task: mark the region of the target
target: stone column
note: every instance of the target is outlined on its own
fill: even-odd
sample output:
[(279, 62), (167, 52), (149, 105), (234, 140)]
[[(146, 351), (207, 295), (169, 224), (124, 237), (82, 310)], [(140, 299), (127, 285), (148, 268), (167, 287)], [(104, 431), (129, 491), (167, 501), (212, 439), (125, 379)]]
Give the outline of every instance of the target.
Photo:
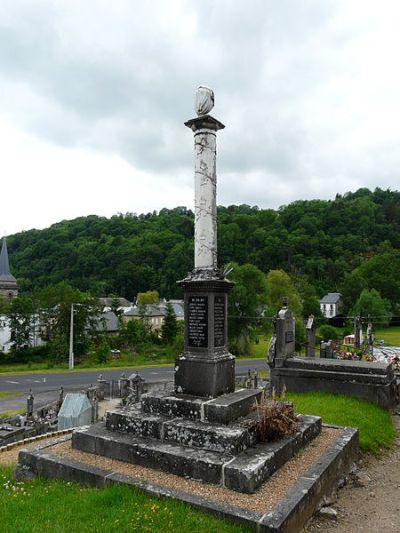
[(216, 174), (216, 132), (226, 126), (208, 114), (214, 103), (213, 91), (204, 87), (199, 87), (196, 94), (196, 111), (199, 116), (184, 123), (194, 132), (195, 170), (195, 244), (194, 269), (180, 284), (184, 290), (185, 312), (185, 338), (183, 354), (177, 358), (175, 373), (175, 389), (177, 393), (213, 398), (221, 394), (234, 391), (234, 356), (227, 350), (227, 294), (233, 284), (224, 278), (217, 265)]

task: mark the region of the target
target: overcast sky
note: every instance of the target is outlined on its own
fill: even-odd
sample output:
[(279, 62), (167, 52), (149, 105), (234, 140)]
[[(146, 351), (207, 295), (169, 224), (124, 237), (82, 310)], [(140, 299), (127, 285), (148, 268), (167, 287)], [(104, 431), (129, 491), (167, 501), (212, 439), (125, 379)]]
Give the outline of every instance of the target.
[(395, 0), (249, 0), (245, 2), (221, 0), (92, 0), (0, 0), (0, 166), (1, 186), (0, 233), (9, 234), (89, 214), (110, 216), (119, 212), (145, 212), (183, 205), (193, 207), (193, 135), (182, 123), (194, 116), (193, 92), (200, 83), (214, 88), (216, 103), (212, 114), (227, 126), (218, 135), (218, 203), (224, 205), (244, 203), (275, 208), (299, 199), (328, 198), (361, 187), (399, 189), (400, 163), (400, 3)]

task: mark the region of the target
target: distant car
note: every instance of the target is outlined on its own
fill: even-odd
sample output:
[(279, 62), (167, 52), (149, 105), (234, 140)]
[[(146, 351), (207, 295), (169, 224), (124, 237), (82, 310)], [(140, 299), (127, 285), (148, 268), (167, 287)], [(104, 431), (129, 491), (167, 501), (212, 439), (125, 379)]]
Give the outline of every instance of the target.
[(382, 339), (378, 339), (380, 340), (377, 340), (377, 345), (379, 346), (383, 346), (385, 343), (386, 342)]

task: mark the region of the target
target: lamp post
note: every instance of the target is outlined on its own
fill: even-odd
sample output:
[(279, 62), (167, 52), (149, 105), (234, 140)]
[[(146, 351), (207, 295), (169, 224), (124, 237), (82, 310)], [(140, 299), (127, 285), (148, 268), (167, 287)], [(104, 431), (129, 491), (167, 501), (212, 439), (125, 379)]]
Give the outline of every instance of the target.
[(73, 325), (74, 317), (74, 305), (72, 302), (71, 306), (70, 325), (69, 351), (69, 369), (73, 369), (74, 367), (74, 362), (73, 343), (73, 331), (74, 323)]

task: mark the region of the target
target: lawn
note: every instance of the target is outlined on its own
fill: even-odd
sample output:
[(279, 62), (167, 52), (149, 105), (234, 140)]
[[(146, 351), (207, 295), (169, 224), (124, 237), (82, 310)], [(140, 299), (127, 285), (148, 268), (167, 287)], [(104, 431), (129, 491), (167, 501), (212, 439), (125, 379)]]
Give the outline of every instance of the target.
[(61, 481), (37, 479), (27, 482), (17, 482), (12, 480), (11, 468), (3, 467), (0, 471), (0, 512), (2, 533), (41, 533), (45, 532), (58, 533), (75, 533), (79, 531), (104, 532), (117, 531), (123, 532), (132, 531), (154, 533), (158, 532), (171, 533), (192, 531), (198, 533), (245, 533), (249, 530), (195, 510), (177, 501), (150, 497), (140, 490), (122, 485), (99, 489), (93, 488), (85, 488), (79, 485)]
[(400, 326), (394, 326), (387, 328), (376, 328), (374, 332), (375, 337), (375, 341), (379, 339), (383, 339), (385, 341), (385, 345), (392, 346), (400, 346)]
[(0, 391), (0, 399), (3, 398), (13, 397), (21, 395), (20, 394), (20, 393), (12, 391)]
[(324, 423), (344, 426), (357, 427), (360, 432), (360, 446), (362, 450), (378, 455), (384, 448), (388, 448), (393, 444), (396, 434), (389, 412), (371, 403), (358, 399), (345, 396), (323, 393), (311, 392), (309, 393), (286, 393), (287, 398), (294, 402), (296, 412), (318, 416), (321, 416)]

